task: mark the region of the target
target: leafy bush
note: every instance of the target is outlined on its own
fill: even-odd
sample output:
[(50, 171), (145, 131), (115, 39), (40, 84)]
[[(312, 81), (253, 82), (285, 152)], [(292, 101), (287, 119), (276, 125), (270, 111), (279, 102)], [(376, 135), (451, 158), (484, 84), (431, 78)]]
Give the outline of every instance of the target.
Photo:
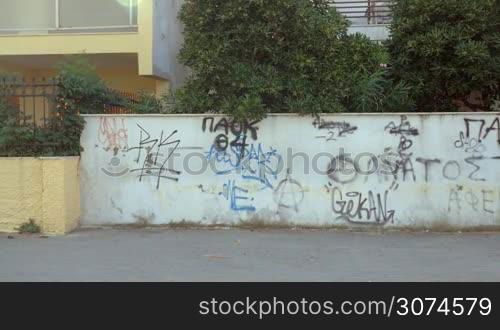
[(39, 145), (42, 141), (38, 140), (33, 131), (33, 127), (29, 125), (24, 124), (29, 118), (25, 117), (4, 98), (0, 98), (0, 156), (18, 156), (37, 152), (40, 147)]
[(402, 112), (414, 110), (415, 106), (411, 94), (411, 89), (406, 83), (402, 82), (395, 83), (390, 79), (388, 71), (384, 70), (379, 70), (371, 74), (363, 73), (354, 74), (353, 81), (352, 93), (350, 97), (350, 102), (352, 111), (357, 112)]
[[(0, 155), (5, 156), (70, 156), (79, 155), (81, 150), (80, 143), (80, 136), (84, 126), (84, 121), (80, 114), (103, 110), (106, 104), (116, 99), (116, 95), (109, 91), (102, 80), (97, 75), (94, 69), (84, 58), (74, 57), (61, 62), (58, 66), (58, 75), (54, 78), (57, 82), (57, 92), (53, 103), (57, 104), (50, 117), (45, 124), (40, 126), (34, 125), (32, 118), (27, 117), (5, 97), (0, 98)], [(16, 80), (10, 79), (4, 79), (1, 87), (4, 91), (13, 87), (7, 82)]]
[[(290, 112), (309, 113), (377, 110), (370, 104), (352, 107), (352, 101), (361, 87), (356, 84), (365, 78), (376, 74), (378, 78), (384, 80), (383, 88), (393, 84), (384, 74), (376, 72), (385, 70), (379, 66), (387, 57), (382, 47), (360, 34), (347, 35), (348, 21), (326, 0), (242, 0), (222, 1), (187, 0), (182, 7), (179, 17), (185, 25), (185, 43), (180, 53), (179, 60), (192, 69), (193, 74), (187, 81), (186, 85), (177, 92), (175, 112), (221, 112), (235, 117), (260, 118), (269, 112)], [(391, 94), (384, 90), (381, 96), (389, 101)], [(373, 102), (382, 107), (388, 103), (377, 99)]]
[(162, 98), (159, 98), (154, 94), (143, 91), (139, 93), (139, 96), (135, 103), (131, 104), (130, 107), (132, 113), (143, 114), (157, 114), (162, 112), (164, 108), (163, 101), (162, 103)]
[(84, 57), (79, 55), (70, 56), (56, 65), (58, 72), (56, 79), (59, 85), (60, 94), (58, 95), (60, 104), (76, 109), (80, 114), (105, 113), (107, 105), (117, 105), (125, 107), (130, 106), (129, 101), (115, 91), (107, 87), (105, 82), (98, 75), (94, 66)]
[(491, 107), (493, 98), (499, 95), (500, 71), (500, 1), (496, 0), (397, 0), (393, 5), (394, 19), (391, 26), (392, 38), (389, 43), (393, 75), (396, 80), (407, 82), (419, 111), (456, 111), (459, 103), (468, 104), (467, 97), (474, 91), (481, 92), (483, 104), (480, 109), (487, 110)]

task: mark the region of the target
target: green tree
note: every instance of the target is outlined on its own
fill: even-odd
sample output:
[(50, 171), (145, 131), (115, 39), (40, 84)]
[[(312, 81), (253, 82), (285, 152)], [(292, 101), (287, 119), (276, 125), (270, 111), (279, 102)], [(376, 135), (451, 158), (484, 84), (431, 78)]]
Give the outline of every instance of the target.
[[(362, 35), (347, 35), (349, 22), (326, 0), (186, 0), (179, 16), (185, 27), (185, 43), (180, 53), (180, 61), (192, 69), (193, 73), (183, 88), (178, 91), (174, 111), (202, 113), (207, 112), (225, 113), (238, 118), (260, 118), (271, 112), (287, 112), (310, 113), (377, 110), (373, 106), (382, 106), (387, 95), (373, 94), (362, 107), (353, 103), (355, 89), (359, 91), (358, 82), (365, 81), (381, 70), (380, 64), (384, 62), (385, 54), (383, 48)], [(382, 80), (387, 83), (385, 75), (378, 74), (374, 79), (377, 85)], [(404, 88), (399, 88), (397, 92), (405, 92)]]
[(460, 102), (468, 104), (467, 98), (473, 91), (482, 93), (483, 109), (488, 110), (499, 93), (500, 73), (500, 0), (396, 0), (393, 6), (394, 19), (391, 26), (392, 38), (389, 45), (393, 75), (397, 80), (406, 82), (410, 86), (419, 111), (456, 111)]

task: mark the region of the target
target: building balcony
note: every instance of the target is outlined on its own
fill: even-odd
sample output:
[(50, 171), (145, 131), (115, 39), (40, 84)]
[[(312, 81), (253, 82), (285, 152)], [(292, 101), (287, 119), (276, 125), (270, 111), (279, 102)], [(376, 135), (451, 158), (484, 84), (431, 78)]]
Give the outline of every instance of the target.
[(14, 0), (0, 0), (0, 34), (39, 34), (93, 32), (138, 32), (138, 0)]
[(357, 32), (365, 34), (373, 40), (380, 41), (386, 40), (389, 36), (389, 30), (388, 28), (392, 20), (391, 4), (391, 0), (331, 0), (332, 5), (334, 5), (340, 13), (344, 15), (351, 23), (349, 30), (350, 33), (355, 33)]
[(111, 82), (116, 89), (135, 91), (144, 85), (148, 91), (159, 91), (180, 86), (186, 74), (185, 68), (177, 62), (177, 54), (182, 43), (182, 27), (176, 16), (183, 0), (0, 0), (0, 71), (15, 72), (25, 77), (38, 76), (50, 77), (54, 72), (54, 64), (66, 55), (85, 54), (97, 68), (102, 77)]

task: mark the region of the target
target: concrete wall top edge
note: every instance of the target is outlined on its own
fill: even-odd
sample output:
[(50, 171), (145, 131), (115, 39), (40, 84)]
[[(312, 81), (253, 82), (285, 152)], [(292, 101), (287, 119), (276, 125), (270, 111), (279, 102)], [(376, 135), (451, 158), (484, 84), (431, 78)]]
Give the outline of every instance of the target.
[[(403, 113), (405, 112), (398, 113), (388, 112), (386, 113), (322, 113), (317, 115), (324, 116), (354, 116), (352, 117), (361, 116), (399, 116), (403, 115), (408, 116), (470, 116), (494, 115), (499, 116), (500, 112), (454, 112), (416, 113)], [(206, 116), (215, 117), (226, 117), (227, 114), (204, 113), (202, 114), (84, 114), (81, 116), (90, 118), (95, 117), (166, 117), (208, 117)], [(288, 113), (273, 113), (271, 114), (267, 114), (267, 117), (311, 117), (314, 116), (310, 114)]]

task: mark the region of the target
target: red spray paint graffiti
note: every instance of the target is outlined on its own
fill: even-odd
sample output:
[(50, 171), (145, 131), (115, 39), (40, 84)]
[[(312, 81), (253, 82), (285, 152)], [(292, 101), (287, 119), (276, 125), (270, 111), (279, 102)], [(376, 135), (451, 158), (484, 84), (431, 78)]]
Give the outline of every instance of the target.
[(128, 131), (125, 125), (124, 119), (110, 118), (105, 117), (100, 119), (100, 123), (98, 131), (98, 139), (99, 143), (103, 146), (106, 151), (115, 150), (115, 149), (119, 150), (124, 151), (128, 150)]

